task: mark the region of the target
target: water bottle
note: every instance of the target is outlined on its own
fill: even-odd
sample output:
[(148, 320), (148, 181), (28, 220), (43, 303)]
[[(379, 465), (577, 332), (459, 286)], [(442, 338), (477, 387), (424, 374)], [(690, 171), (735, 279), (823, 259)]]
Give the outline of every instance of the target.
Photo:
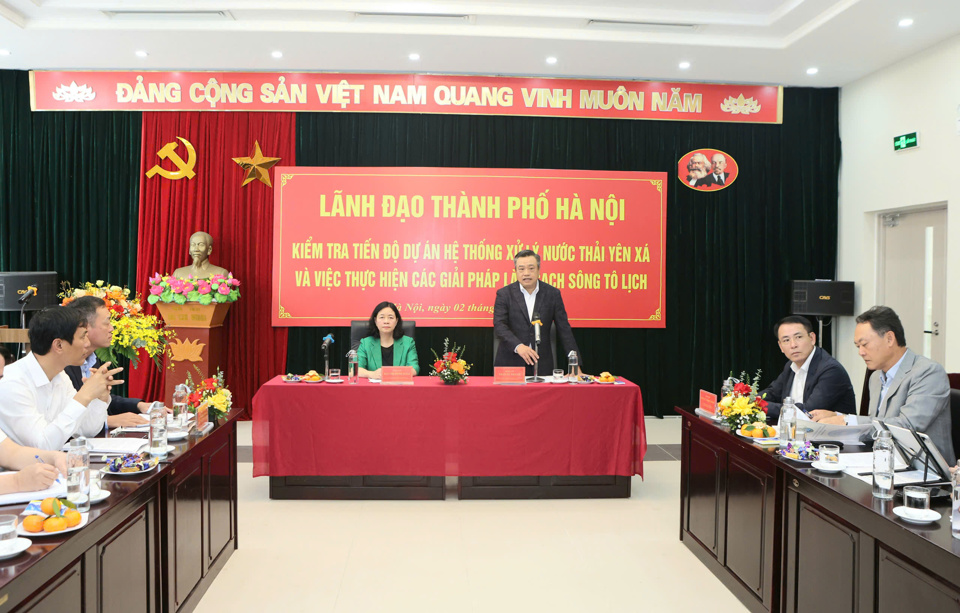
[(778, 427), (779, 441), (780, 448), (786, 448), (789, 442), (795, 439), (796, 426), (797, 422), (796, 413), (796, 407), (792, 397), (786, 397), (781, 408)]
[(570, 351), (568, 355), (568, 366), (567, 377), (568, 381), (577, 381), (579, 374), (578, 356), (576, 351)]
[[(960, 467), (952, 474), (952, 495), (951, 499), (952, 513), (952, 534), (953, 538), (960, 539)], [(960, 460), (958, 460), (956, 465), (960, 466)]]
[(189, 387), (185, 384), (178, 384), (175, 388), (172, 400), (175, 421), (178, 427), (182, 429), (186, 428), (188, 417), (187, 402), (190, 392)]
[(356, 350), (350, 350), (346, 355), (348, 362), (348, 367), (347, 380), (348, 384), (357, 384), (359, 380), (358, 355)]
[(149, 437), (149, 451), (151, 456), (160, 457), (165, 457), (167, 453), (167, 428), (166, 411), (162, 402), (154, 402), (149, 409), (150, 426)]
[(89, 469), (90, 465), (89, 458), (89, 451), (84, 437), (78, 437), (70, 441), (67, 457), (68, 470), (67, 481), (67, 500), (74, 504), (79, 512), (84, 513), (90, 511)]
[(873, 452), (873, 497), (881, 499), (892, 499), (894, 495), (894, 451), (891, 433), (883, 429), (874, 443)]

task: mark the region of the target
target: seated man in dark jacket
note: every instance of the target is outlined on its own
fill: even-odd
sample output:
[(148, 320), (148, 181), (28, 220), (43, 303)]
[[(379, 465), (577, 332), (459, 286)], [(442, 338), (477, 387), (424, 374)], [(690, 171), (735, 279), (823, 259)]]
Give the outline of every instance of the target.
[[(87, 324), (91, 351), (82, 366), (69, 366), (64, 369), (76, 389), (80, 389), (90, 370), (100, 366), (100, 362), (92, 352), (97, 349), (109, 347), (112, 341), (113, 328), (105, 302), (100, 298), (93, 296), (84, 296), (71, 301), (66, 308), (76, 309)], [(127, 398), (111, 394), (108, 409), (107, 427), (111, 428), (146, 425), (147, 421), (138, 415), (148, 413), (151, 404), (136, 398)]]
[(801, 316), (787, 316), (775, 325), (775, 333), (781, 350), (789, 361), (778, 378), (761, 393), (768, 402), (768, 420), (774, 423), (778, 420), (784, 398), (791, 396), (798, 408), (808, 413), (814, 410), (823, 409), (852, 414), (856, 412), (854, 391), (849, 376), (841, 364), (823, 349), (816, 347), (816, 335), (809, 320)]

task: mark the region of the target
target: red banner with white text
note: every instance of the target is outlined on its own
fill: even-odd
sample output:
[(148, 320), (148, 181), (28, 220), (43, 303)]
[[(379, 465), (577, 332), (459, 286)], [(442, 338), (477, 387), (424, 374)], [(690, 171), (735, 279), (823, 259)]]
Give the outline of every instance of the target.
[(31, 71), (31, 107), (37, 111), (90, 110), (161, 111), (165, 110), (418, 113), (674, 120), (780, 124), (782, 119), (782, 87), (757, 85), (550, 78), (399, 74), (93, 71)]
[(533, 249), (542, 256), (541, 279), (561, 289), (571, 324), (578, 327), (655, 328), (665, 327), (665, 241), (667, 173), (518, 169), (416, 168), (335, 168), (275, 167), (274, 218), (273, 326), (346, 326), (350, 320), (367, 320), (374, 306), (385, 299), (397, 304), (405, 317), (416, 319), (418, 326), (491, 326), (496, 289), (516, 281), (512, 258), (520, 249)]

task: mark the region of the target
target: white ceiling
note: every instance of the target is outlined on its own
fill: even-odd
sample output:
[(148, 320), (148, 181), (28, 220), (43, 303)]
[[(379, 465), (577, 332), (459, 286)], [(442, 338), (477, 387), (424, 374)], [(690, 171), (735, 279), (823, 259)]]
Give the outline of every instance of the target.
[[(0, 0), (0, 51), (0, 69), (92, 69), (401, 72), (531, 75), (653, 80), (708, 81), (820, 86), (841, 86), (960, 33), (960, 0), (689, 0), (674, 2), (647, 0), (593, 0), (442, 1), (340, 0)], [(898, 22), (909, 16), (915, 23), (902, 29)], [(815, 76), (805, 74), (809, 66), (820, 69)], [(420, 61), (410, 61), (409, 53), (420, 53)], [(145, 59), (134, 55), (138, 49), (149, 53)], [(557, 64), (547, 65), (547, 56), (557, 57)], [(678, 68), (681, 61), (691, 62), (688, 70)], [(283, 58), (273, 59), (272, 51), (282, 51)]]

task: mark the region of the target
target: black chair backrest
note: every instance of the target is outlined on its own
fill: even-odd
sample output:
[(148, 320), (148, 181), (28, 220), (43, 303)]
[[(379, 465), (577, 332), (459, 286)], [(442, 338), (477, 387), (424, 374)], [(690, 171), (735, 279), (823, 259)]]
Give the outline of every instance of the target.
[[(950, 389), (950, 399), (951, 423), (952, 437), (955, 453), (960, 453), (960, 390), (956, 389)], [(957, 458), (944, 458), (951, 464)]]
[(871, 416), (870, 409), (871, 408), (870, 401), (869, 380), (874, 371), (868, 368), (865, 373), (861, 396), (861, 401), (859, 411), (860, 416)]
[[(350, 349), (357, 350), (361, 341), (364, 337), (369, 336), (368, 331), (368, 320), (352, 320), (350, 328)], [(405, 335), (415, 339), (416, 320), (403, 320), (403, 330)]]

